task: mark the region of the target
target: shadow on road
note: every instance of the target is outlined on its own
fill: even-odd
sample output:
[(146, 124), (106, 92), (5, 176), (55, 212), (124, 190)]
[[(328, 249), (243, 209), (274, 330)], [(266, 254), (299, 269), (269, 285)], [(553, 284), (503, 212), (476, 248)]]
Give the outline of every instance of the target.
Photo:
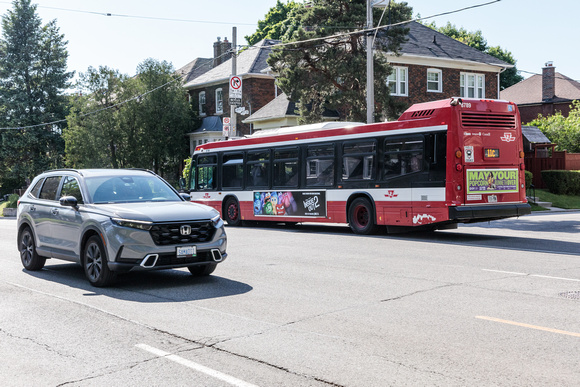
[(181, 302), (227, 297), (247, 293), (253, 289), (250, 285), (214, 275), (206, 277), (194, 277), (186, 270), (170, 270), (143, 272), (125, 273), (118, 276), (117, 281), (109, 288), (97, 288), (89, 284), (85, 277), (82, 267), (76, 264), (47, 260), (47, 264), (41, 271), (33, 272), (23, 270), (24, 273), (44, 280), (62, 284), (68, 286), (86, 290), (85, 296), (104, 296), (129, 301), (145, 303)]

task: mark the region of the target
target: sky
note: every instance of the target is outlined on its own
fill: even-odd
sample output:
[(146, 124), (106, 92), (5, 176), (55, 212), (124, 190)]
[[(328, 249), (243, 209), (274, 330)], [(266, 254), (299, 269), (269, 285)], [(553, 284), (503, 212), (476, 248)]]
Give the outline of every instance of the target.
[[(213, 44), (218, 38), (232, 40), (232, 27), (237, 26), (237, 45), (247, 44), (244, 37), (256, 31), (258, 20), (262, 20), (277, 0), (32, 0), (38, 7), (37, 12), (44, 24), (54, 19), (68, 43), (68, 69), (77, 73), (86, 72), (89, 67), (107, 66), (128, 75), (134, 75), (139, 63), (148, 58), (169, 61), (176, 70), (198, 57), (213, 58)], [(475, 8), (427, 19), (426, 24), (435, 21), (438, 27), (450, 22), (469, 31), (481, 30), (489, 46), (499, 46), (512, 53), (524, 77), (541, 72), (546, 62), (551, 61), (559, 73), (580, 81), (580, 51), (575, 40), (580, 34), (580, 0), (407, 0), (415, 16), (426, 17), (482, 4), (491, 3)], [(5, 15), (12, 6), (12, 2), (0, 0), (0, 14)]]

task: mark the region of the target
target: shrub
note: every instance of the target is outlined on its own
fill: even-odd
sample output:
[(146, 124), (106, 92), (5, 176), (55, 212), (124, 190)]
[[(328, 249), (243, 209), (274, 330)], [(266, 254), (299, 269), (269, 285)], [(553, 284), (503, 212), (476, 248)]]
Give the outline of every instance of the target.
[(525, 173), (525, 183), (526, 189), (530, 188), (531, 185), (533, 180), (533, 176), (532, 172), (526, 170)]
[(19, 197), (19, 195), (15, 194), (11, 194), (9, 197), (5, 208), (17, 208), (17, 204)]
[(580, 171), (552, 170), (548, 170), (546, 171), (541, 171), (543, 181), (546, 187), (551, 193), (563, 195), (580, 195)]

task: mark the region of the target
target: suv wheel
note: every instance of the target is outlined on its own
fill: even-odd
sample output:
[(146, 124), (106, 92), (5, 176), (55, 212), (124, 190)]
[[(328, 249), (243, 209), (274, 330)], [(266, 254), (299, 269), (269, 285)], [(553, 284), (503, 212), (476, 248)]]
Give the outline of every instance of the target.
[(116, 273), (112, 272), (108, 267), (106, 253), (101, 240), (98, 236), (94, 235), (88, 239), (83, 252), (82, 263), (86, 277), (93, 286), (102, 287), (110, 285), (116, 277)]
[(41, 270), (44, 266), (46, 261), (46, 257), (42, 257), (37, 254), (35, 244), (34, 237), (30, 228), (26, 227), (20, 234), (19, 243), (19, 250), (22, 263), (25, 269), (33, 271)]

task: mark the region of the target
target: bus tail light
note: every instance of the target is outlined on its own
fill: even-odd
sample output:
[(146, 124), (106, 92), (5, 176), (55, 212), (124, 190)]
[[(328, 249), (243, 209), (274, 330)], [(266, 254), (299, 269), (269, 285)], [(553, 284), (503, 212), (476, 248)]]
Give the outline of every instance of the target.
[(457, 170), (455, 171), (461, 172), (463, 170), (463, 166), (460, 164), (456, 164), (455, 169)]
[(520, 165), (520, 170), (523, 170), (521, 171), (525, 170), (525, 165), (526, 164), (522, 163)]
[(461, 185), (457, 185), (456, 188), (457, 191), (461, 191), (462, 190), (462, 186)]
[(525, 153), (524, 151), (520, 151), (519, 153), (519, 157), (521, 158), (525, 158)]
[(462, 154), (461, 150), (457, 150), (455, 153), (456, 158), (461, 159), (462, 155)]

